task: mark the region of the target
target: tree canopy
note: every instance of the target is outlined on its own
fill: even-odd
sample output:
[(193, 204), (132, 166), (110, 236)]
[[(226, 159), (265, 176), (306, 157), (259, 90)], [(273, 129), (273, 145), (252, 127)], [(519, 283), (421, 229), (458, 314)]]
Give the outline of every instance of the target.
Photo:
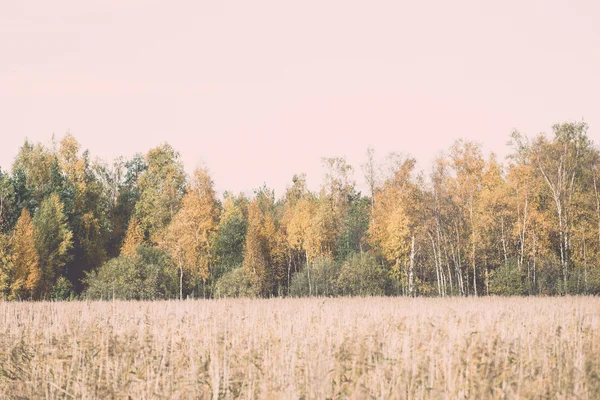
[[(585, 122), (554, 124), (551, 135), (527, 136), (515, 131), (510, 136), (510, 155), (504, 160), (482, 151), (481, 144), (459, 139), (422, 171), (413, 157), (394, 153), (380, 159), (373, 148), (367, 149), (363, 165), (357, 170), (342, 157), (323, 158), (324, 179), (317, 191), (308, 190), (305, 174), (294, 175), (285, 193), (278, 197), (266, 184), (251, 194), (217, 193), (209, 170), (204, 167), (186, 175), (179, 153), (166, 143), (129, 159), (121, 157), (111, 163), (91, 158), (70, 133), (50, 146), (26, 141), (17, 153), (11, 169), (0, 169), (0, 298), (19, 300), (86, 296), (94, 298), (183, 298), (187, 297), (379, 295), (442, 296), (600, 294), (600, 149), (589, 139)], [(363, 179), (369, 192), (361, 194), (355, 181)]]

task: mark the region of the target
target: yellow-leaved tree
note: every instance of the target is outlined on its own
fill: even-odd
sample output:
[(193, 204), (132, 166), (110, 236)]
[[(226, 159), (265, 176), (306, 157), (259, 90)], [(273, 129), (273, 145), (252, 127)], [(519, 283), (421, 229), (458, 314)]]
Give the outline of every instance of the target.
[(39, 257), (36, 249), (35, 240), (34, 227), (32, 219), (28, 210), (23, 209), (15, 227), (13, 234), (13, 262), (15, 271), (14, 278), (11, 289), (11, 298), (23, 298), (27, 297), (31, 298), (36, 296), (41, 283), (42, 275), (39, 263)]
[(286, 242), (284, 233), (276, 216), (274, 194), (272, 190), (263, 187), (256, 192), (256, 196), (248, 207), (248, 226), (245, 245), (243, 266), (250, 277), (254, 286), (262, 296), (267, 296), (283, 293), (286, 266)]
[[(481, 222), (480, 207), (483, 171), (484, 173), (485, 163), (481, 153), (481, 146), (474, 142), (459, 140), (453, 144), (450, 153), (450, 160), (454, 175), (453, 179), (448, 180), (453, 200), (458, 209), (458, 216), (464, 223), (463, 234), (469, 232), (468, 239), (470, 246), (470, 261), (472, 274), (473, 295), (478, 296), (478, 261), (480, 261), (480, 250), (481, 246), (480, 239)], [(467, 281), (467, 288), (470, 282)]]
[(512, 248), (510, 231), (514, 220), (509, 212), (507, 191), (508, 187), (504, 178), (501, 164), (497, 162), (495, 154), (491, 154), (485, 165), (480, 184), (481, 188), (479, 201), (475, 214), (479, 216), (479, 241), (481, 249), (479, 253), (484, 269), (484, 277), (485, 294), (490, 295), (490, 272), (503, 265), (508, 268)]
[(263, 217), (256, 199), (249, 204), (248, 211), (248, 229), (246, 235), (246, 239), (244, 253), (244, 259), (243, 268), (245, 268), (252, 280), (253, 285), (257, 288), (259, 293), (264, 294), (270, 292), (271, 280), (267, 263), (267, 257), (264, 239), (264, 232), (262, 223)]
[(159, 245), (172, 255), (178, 266), (180, 274), (180, 298), (183, 298), (183, 285), (184, 273), (190, 274), (192, 278), (202, 279), (205, 296), (205, 285), (210, 275), (212, 258), (211, 249), (211, 241), (213, 234), (217, 231), (219, 210), (213, 183), (206, 169), (197, 169), (194, 173), (191, 184), (183, 198), (181, 208), (177, 213), (162, 235), (159, 241)]
[(27, 189), (39, 203), (42, 199), (44, 194), (51, 182), (51, 169), (54, 159), (54, 155), (45, 147), (39, 143), (35, 145), (26, 140), (16, 156), (12, 169), (14, 171), (21, 171), (24, 175)]
[(138, 219), (133, 216), (130, 220), (126, 234), (121, 249), (121, 254), (129, 257), (133, 257), (136, 255), (137, 249), (144, 241), (144, 233), (140, 223)]
[(57, 154), (58, 164), (66, 179), (72, 184), (75, 189), (74, 194), (74, 202), (73, 207), (75, 211), (83, 211), (85, 206), (85, 198), (87, 190), (86, 177), (86, 162), (85, 158), (79, 155), (81, 147), (73, 135), (68, 133), (61, 139)]
[(412, 158), (406, 158), (393, 154), (390, 157), (390, 176), (384, 183), (381, 189), (376, 193), (369, 230), (369, 237), (372, 245), (380, 250), (385, 259), (391, 264), (391, 275), (398, 281), (402, 282), (403, 287), (406, 280), (406, 294), (414, 295), (415, 242), (419, 225), (419, 218), (421, 217), (418, 185), (412, 179), (412, 175), (416, 161)]

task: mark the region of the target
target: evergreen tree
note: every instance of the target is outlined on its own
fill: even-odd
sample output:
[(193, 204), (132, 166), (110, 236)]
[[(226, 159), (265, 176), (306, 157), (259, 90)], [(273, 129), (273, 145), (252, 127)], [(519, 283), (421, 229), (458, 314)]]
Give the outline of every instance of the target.
[(47, 298), (59, 276), (63, 273), (65, 265), (72, 257), (70, 251), (73, 245), (73, 235), (68, 225), (66, 217), (63, 210), (63, 205), (60, 201), (59, 197), (56, 193), (52, 193), (47, 198), (43, 200), (38, 211), (33, 218), (35, 243), (42, 275), (40, 290), (40, 294), (42, 298)]

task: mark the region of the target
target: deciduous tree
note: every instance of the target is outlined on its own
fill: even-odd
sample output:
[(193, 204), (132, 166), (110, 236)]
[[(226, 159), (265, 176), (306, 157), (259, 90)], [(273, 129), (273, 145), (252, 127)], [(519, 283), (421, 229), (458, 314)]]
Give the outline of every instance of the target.
[(135, 207), (135, 214), (151, 240), (155, 240), (154, 236), (169, 224), (181, 206), (181, 201), (185, 191), (185, 175), (180, 156), (170, 145), (166, 144), (149, 151), (145, 158), (147, 169), (140, 174), (137, 185), (141, 196)]

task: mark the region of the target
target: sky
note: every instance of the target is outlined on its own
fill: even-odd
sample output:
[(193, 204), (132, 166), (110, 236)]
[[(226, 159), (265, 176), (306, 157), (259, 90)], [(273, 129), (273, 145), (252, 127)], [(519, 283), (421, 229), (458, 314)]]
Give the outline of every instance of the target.
[(345, 157), (354, 167), (358, 188), (366, 189), (360, 166), (370, 145), (381, 160), (389, 152), (407, 153), (417, 158), (421, 169), (428, 170), (433, 159), (459, 138), (480, 142), (485, 150), (505, 157), (510, 133), (515, 129), (529, 135), (550, 131), (553, 123), (586, 120), (590, 138), (600, 144), (600, 2), (575, 0), (431, 1), (276, 0), (206, 1), (154, 1), (150, 0), (30, 1), (0, 1), (0, 168), (8, 169), (25, 138), (45, 143), (70, 131), (93, 157), (109, 160), (121, 155), (128, 157), (167, 142), (180, 152), (188, 173), (198, 166), (208, 167), (219, 191), (249, 192), (265, 183), (281, 196), (295, 173), (306, 173), (309, 187), (316, 190), (322, 179), (321, 157)]

